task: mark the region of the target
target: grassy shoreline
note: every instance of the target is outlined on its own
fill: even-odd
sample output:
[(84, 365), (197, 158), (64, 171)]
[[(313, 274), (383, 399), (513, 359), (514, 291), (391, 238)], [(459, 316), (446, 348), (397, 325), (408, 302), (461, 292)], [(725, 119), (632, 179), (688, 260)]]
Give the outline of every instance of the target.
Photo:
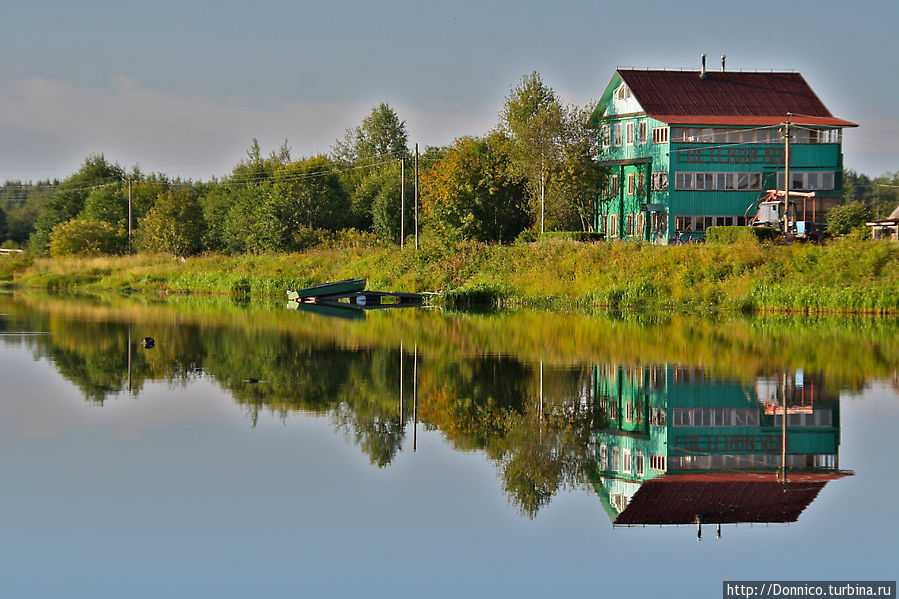
[(603, 243), (587, 244), (564, 240), (502, 246), (474, 243), (442, 244), (425, 241), (419, 250), (390, 247), (346, 247), (313, 249), (301, 254), (242, 255), (236, 256), (206, 255), (177, 261), (165, 255), (25, 260), (0, 259), (0, 285), (10, 288), (35, 288), (68, 291), (98, 291), (220, 294), (279, 297), (287, 289), (347, 278), (367, 277), (370, 289), (413, 292), (444, 290), (441, 302), (452, 307), (480, 304), (573, 308), (606, 307), (622, 309), (684, 309), (694, 311), (785, 311), (810, 313), (899, 314), (899, 244), (845, 239), (821, 246), (807, 244), (777, 245), (745, 240), (732, 245), (658, 246), (641, 243)]

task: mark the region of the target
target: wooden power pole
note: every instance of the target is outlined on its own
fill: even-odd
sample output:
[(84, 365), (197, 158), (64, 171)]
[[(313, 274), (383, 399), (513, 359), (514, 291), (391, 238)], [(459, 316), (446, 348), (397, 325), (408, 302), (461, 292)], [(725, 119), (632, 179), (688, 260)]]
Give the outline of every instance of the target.
[(415, 207), (415, 249), (418, 250), (418, 237), (419, 221), (418, 217), (419, 195), (420, 194), (419, 187), (419, 152), (418, 145), (416, 142), (415, 147), (415, 156), (414, 160), (415, 174), (415, 191), (414, 195)]

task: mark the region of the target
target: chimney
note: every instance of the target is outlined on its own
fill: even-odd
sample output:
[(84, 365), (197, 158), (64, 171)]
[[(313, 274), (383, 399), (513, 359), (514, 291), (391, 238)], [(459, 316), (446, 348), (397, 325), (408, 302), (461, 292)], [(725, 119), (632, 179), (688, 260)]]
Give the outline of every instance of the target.
[(705, 53), (704, 52), (701, 56), (702, 66), (701, 70), (700, 75), (699, 75), (701, 79), (706, 79), (708, 76), (706, 70), (706, 57), (707, 57)]
[(725, 72), (726, 55), (721, 55), (721, 72)]

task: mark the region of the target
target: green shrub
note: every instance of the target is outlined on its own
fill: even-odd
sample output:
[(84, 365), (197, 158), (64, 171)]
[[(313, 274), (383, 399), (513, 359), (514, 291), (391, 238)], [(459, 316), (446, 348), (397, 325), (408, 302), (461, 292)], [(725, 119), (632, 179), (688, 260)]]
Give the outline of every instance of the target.
[(861, 201), (855, 201), (832, 208), (827, 215), (827, 233), (834, 236), (848, 234), (857, 229), (867, 232), (866, 222), (872, 219), (874, 214), (871, 208)]
[(116, 227), (104, 221), (90, 219), (78, 220), (74, 219), (56, 225), (51, 231), (49, 247), (51, 256), (56, 257), (71, 255), (93, 255), (121, 253), (125, 248), (127, 241)]
[(515, 242), (516, 244), (520, 244), (531, 243), (536, 242), (540, 234), (536, 231), (531, 229), (527, 229), (523, 231), (516, 237)]
[(584, 243), (602, 241), (604, 238), (604, 234), (597, 232), (575, 231), (554, 231), (552, 232), (546, 232), (539, 234), (539, 239), (565, 239)]
[(29, 253), (17, 253), (0, 255), (0, 281), (11, 280), (15, 274), (26, 269), (34, 263)]
[(437, 303), (441, 304), (445, 307), (458, 309), (476, 306), (497, 306), (512, 295), (511, 289), (506, 285), (481, 282), (462, 288), (451, 288), (443, 290)]
[(781, 233), (775, 229), (768, 227), (726, 226), (713, 226), (706, 229), (706, 243), (732, 244), (747, 239), (752, 239), (760, 242), (773, 240), (779, 237)]

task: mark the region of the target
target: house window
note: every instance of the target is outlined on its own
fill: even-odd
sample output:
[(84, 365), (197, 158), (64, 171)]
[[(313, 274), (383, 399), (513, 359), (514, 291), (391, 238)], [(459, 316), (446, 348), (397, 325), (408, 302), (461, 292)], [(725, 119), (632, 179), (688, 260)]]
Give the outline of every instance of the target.
[(616, 445), (609, 448), (609, 471), (620, 471), (619, 449)]
[(599, 456), (600, 466), (601, 470), (608, 470), (608, 447), (604, 444), (600, 446)]
[(654, 470), (664, 471), (666, 468), (666, 457), (662, 455), (651, 455), (650, 460), (650, 468)]
[[(618, 237), (617, 215), (609, 215), (609, 237)], [(610, 416), (613, 420), (616, 418), (615, 411), (615, 404), (613, 403), (610, 410)]]
[(635, 230), (637, 236), (642, 237), (644, 228), (644, 217), (643, 213), (639, 213), (636, 217), (636, 232)]
[[(830, 171), (791, 171), (790, 175), (791, 183), (790, 190), (834, 190), (834, 172)], [(777, 179), (776, 188), (783, 189), (784, 174), (782, 171), (777, 173)]]
[(635, 177), (634, 173), (629, 173), (627, 176), (627, 194), (633, 196), (635, 189)]
[(645, 173), (641, 172), (637, 174), (637, 195), (644, 195), (645, 191)]
[(661, 172), (657, 173), (652, 173), (652, 191), (662, 191), (667, 190), (668, 184), (668, 172)]
[(600, 216), (599, 221), (600, 232), (605, 234), (606, 232), (607, 234), (607, 216), (603, 215), (604, 216)]
[(601, 142), (602, 148), (606, 148), (610, 147), (611, 143), (611, 132), (609, 124), (604, 124), (601, 128)]
[(626, 145), (634, 145), (634, 123), (629, 121), (626, 125)]
[(652, 134), (653, 142), (658, 144), (667, 143), (669, 139), (669, 127), (655, 127)]
[(621, 123), (616, 122), (613, 126), (613, 145), (619, 148), (622, 144), (622, 127)]
[[(625, 403), (626, 412), (625, 413), (625, 418), (626, 422), (633, 422), (633, 403), (629, 401)], [(632, 218), (632, 214), (628, 216)]]
[(619, 192), (618, 183), (618, 175), (611, 175), (609, 181), (609, 192), (610, 196), (617, 196)]
[(625, 100), (631, 98), (631, 91), (628, 86), (623, 82), (622, 85), (618, 88), (616, 93), (619, 100)]
[[(762, 186), (762, 173), (758, 172), (684, 172), (675, 174), (675, 190), (720, 191), (747, 191), (760, 190)], [(802, 180), (797, 172), (797, 177), (792, 179), (797, 182)], [(779, 182), (782, 186), (782, 175)]]
[(621, 453), (621, 471), (628, 474), (632, 472), (631, 455), (631, 451), (628, 449), (624, 449)]
[(637, 137), (637, 143), (641, 144), (645, 144), (647, 141), (647, 124), (646, 120), (642, 120), (638, 122)]
[(634, 457), (634, 468), (636, 476), (644, 476), (645, 471), (644, 468), (644, 454), (640, 453), (636, 453)]
[[(629, 213), (626, 217), (626, 236), (629, 237), (633, 236), (634, 232), (634, 215)], [(630, 403), (628, 403), (628, 413), (630, 413), (629, 408), (630, 410)], [(627, 416), (628, 422), (630, 422), (630, 416)]]

